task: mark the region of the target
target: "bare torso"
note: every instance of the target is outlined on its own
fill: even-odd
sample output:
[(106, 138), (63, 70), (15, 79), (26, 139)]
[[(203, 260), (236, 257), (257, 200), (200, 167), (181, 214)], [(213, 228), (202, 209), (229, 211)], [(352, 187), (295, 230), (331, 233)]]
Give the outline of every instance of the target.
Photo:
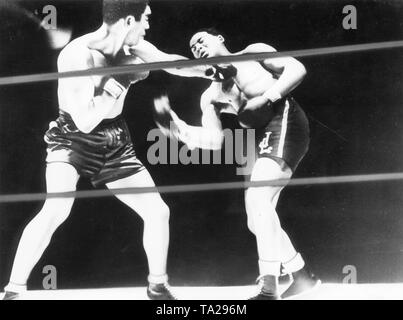
[[(94, 40), (94, 34), (88, 34), (74, 40), (64, 48), (59, 57), (59, 72), (78, 70), (83, 70), (101, 67), (108, 67), (112, 66), (105, 56), (99, 51), (91, 48), (91, 44)], [(71, 103), (74, 93), (71, 89), (71, 82), (60, 79), (59, 81), (58, 92), (59, 108), (64, 111), (70, 113), (79, 111), (74, 103)], [(106, 115), (105, 119), (111, 119), (116, 117), (122, 113), (125, 99), (128, 91), (127, 89), (115, 103), (114, 107), (108, 115)], [(94, 90), (93, 95), (94, 97), (102, 91), (101, 85), (104, 76), (93, 75), (91, 79), (94, 85)], [(144, 63), (141, 59), (135, 56), (127, 56), (124, 64), (135, 64)], [(76, 51), (82, 53), (84, 52), (82, 61), (75, 63), (73, 61), (81, 60), (74, 56)], [(138, 81), (145, 79), (149, 73), (139, 74)], [(68, 65), (68, 71), (64, 66)], [(84, 56), (86, 52), (87, 57)]]
[(212, 103), (221, 105), (219, 112), (236, 114), (241, 106), (248, 100), (261, 95), (277, 82), (276, 75), (267, 70), (258, 62), (252, 61), (248, 62), (232, 63), (237, 69), (237, 75), (233, 80), (229, 80), (223, 83), (213, 82), (209, 90), (211, 90)]

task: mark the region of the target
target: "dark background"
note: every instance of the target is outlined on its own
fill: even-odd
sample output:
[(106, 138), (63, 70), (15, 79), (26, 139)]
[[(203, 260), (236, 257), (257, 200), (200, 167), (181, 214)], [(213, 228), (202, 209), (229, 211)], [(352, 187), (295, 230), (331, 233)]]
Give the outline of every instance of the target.
[[(312, 138), (310, 151), (296, 172), (295, 177), (312, 177), (397, 172), (403, 169), (403, 138), (401, 125), (403, 100), (403, 49), (390, 49), (380, 51), (301, 58), (308, 70), (308, 77), (295, 92), (295, 96), (310, 117)], [(403, 5), (397, 1), (268, 1), (153, 1), (152, 6), (151, 30), (146, 38), (164, 51), (191, 56), (187, 45), (192, 32), (202, 27), (215, 26), (228, 35), (231, 50), (239, 50), (254, 42), (265, 42), (280, 50), (300, 49), (402, 39), (403, 30)], [(400, 182), (389, 182), (290, 187), (283, 192), (278, 208), (283, 225), (313, 270), (326, 282), (342, 282), (343, 266), (356, 265), (359, 282), (403, 282), (403, 221), (401, 209), (403, 205), (403, 186)], [(169, 261), (169, 272), (172, 285), (240, 285), (253, 283), (258, 271), (255, 240), (247, 229), (242, 190), (169, 195), (162, 195), (171, 209), (171, 243)], [(86, 288), (145, 285), (147, 266), (142, 244), (142, 221), (114, 198), (76, 200), (70, 219), (56, 233), (50, 246), (33, 272), (29, 282), (30, 288), (41, 288), (42, 268), (50, 264), (58, 268), (58, 288)], [(5, 87), (0, 87), (0, 194), (45, 191), (44, 171), (45, 145), (42, 138), (49, 122), (57, 117), (56, 81)], [(200, 114), (198, 105), (200, 94), (208, 85), (208, 81), (175, 77), (155, 71), (147, 80), (135, 85), (128, 98), (125, 113), (140, 157), (148, 168), (158, 185), (232, 181), (243, 179), (234, 175), (235, 166), (200, 166), (164, 165), (152, 166), (147, 163), (147, 134), (155, 125), (152, 118), (151, 105), (153, 97), (163, 91), (168, 92), (178, 114), (190, 123), (199, 124)], [(0, 73), (4, 75), (54, 71), (58, 52), (50, 49), (42, 32), (20, 14), (3, 13), (0, 42)], [(11, 270), (12, 260), (23, 228), (41, 207), (41, 203), (0, 204), (0, 287), (6, 284)], [(95, 29), (102, 22), (99, 1), (21, 1), (30, 12), (41, 11), (43, 5), (54, 3), (58, 10), (59, 27), (72, 27), (75, 37)], [(354, 4), (358, 11), (358, 30), (347, 31), (342, 28), (344, 4)], [(82, 180), (79, 189), (91, 189), (89, 182)], [(235, 125), (234, 119), (229, 118), (224, 121), (230, 128)]]

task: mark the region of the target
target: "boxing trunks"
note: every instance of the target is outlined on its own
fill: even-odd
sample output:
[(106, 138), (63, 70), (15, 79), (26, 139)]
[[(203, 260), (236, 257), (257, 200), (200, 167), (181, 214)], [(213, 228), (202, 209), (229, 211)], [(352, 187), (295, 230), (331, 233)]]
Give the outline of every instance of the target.
[(131, 176), (145, 169), (143, 165), (137, 157), (134, 148), (126, 122), (121, 116), (115, 118), (102, 121), (91, 133), (84, 133), (79, 131), (70, 115), (66, 112), (60, 110), (60, 115), (56, 121), (50, 123), (50, 126), (44, 137), (47, 147), (47, 163), (67, 163), (73, 166), (81, 176), (89, 178), (94, 186), (98, 186)]
[(281, 165), (282, 167), (287, 166), (294, 172), (300, 162), (308, 151), (310, 138), (309, 123), (307, 118), (304, 112), (297, 102), (293, 98), (289, 97), (281, 100), (273, 104), (274, 111), (273, 116), (266, 126), (260, 129), (256, 129), (255, 140), (256, 156), (259, 158), (271, 158)]

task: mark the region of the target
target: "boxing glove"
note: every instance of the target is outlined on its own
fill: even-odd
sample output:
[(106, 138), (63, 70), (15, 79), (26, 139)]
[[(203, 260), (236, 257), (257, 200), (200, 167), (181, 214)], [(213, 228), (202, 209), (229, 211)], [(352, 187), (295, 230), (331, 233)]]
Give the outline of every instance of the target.
[(206, 76), (210, 78), (215, 81), (222, 82), (228, 80), (237, 76), (237, 72), (238, 70), (231, 64), (222, 64), (220, 65), (216, 65), (212, 66), (206, 70)]
[(263, 96), (259, 96), (248, 101), (239, 109), (238, 114), (238, 120), (241, 126), (245, 128), (251, 128), (258, 129), (263, 127), (267, 125), (274, 116), (273, 103), (269, 100)]

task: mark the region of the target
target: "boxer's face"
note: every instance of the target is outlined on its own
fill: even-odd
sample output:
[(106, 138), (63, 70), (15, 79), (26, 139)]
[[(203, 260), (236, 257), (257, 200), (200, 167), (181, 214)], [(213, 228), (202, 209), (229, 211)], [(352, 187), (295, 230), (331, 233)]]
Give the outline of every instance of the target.
[(151, 14), (151, 10), (150, 6), (147, 6), (140, 20), (141, 21), (136, 21), (134, 17), (130, 16), (126, 18), (125, 24), (129, 29), (125, 42), (126, 45), (132, 46), (137, 45), (140, 40), (144, 39), (146, 32), (150, 27), (149, 22), (149, 17)]
[(206, 58), (215, 56), (219, 55), (224, 46), (224, 39), (221, 35), (216, 36), (208, 33), (209, 32), (200, 32), (195, 34), (192, 38), (190, 42), (190, 47), (193, 54), (195, 58)]

